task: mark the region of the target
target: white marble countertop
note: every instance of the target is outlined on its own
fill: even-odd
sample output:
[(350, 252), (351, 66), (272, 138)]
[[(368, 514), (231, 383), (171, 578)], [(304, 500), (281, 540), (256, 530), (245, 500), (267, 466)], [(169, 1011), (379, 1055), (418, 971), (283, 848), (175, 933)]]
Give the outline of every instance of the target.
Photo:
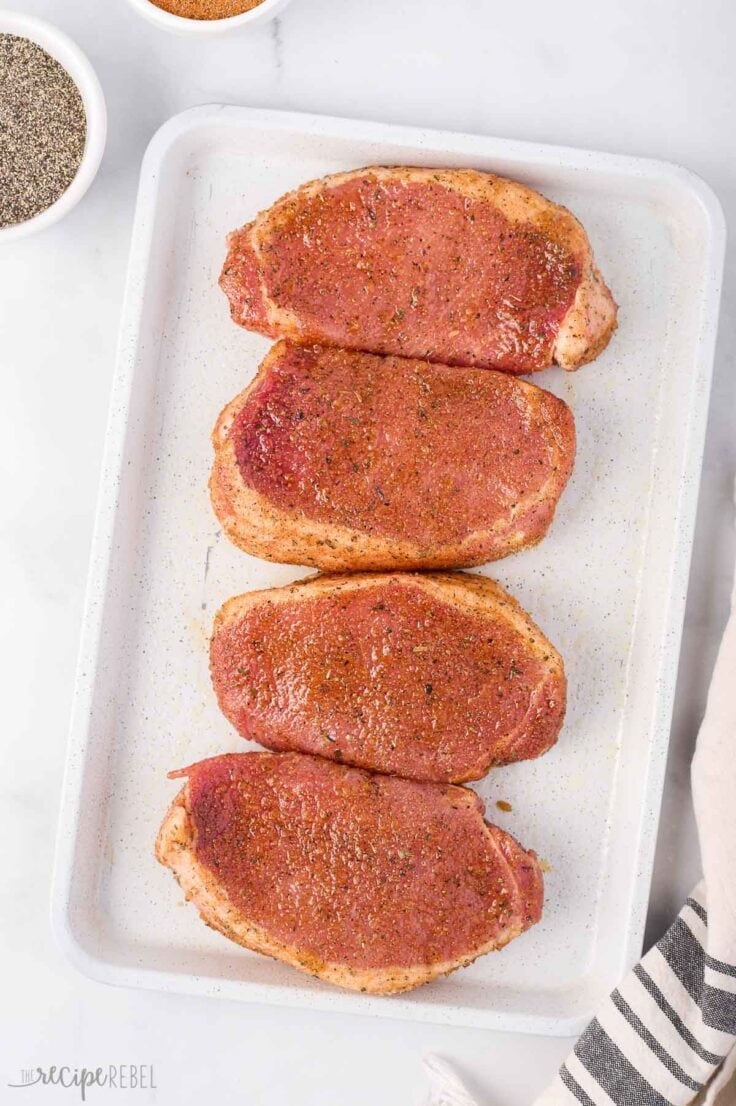
[[(720, 0), (621, 0), (602, 6), (579, 0), (503, 5), (481, 0), (371, 0), (296, 0), (275, 23), (220, 40), (175, 39), (141, 21), (123, 0), (15, 0), (14, 6), (55, 21), (85, 48), (97, 68), (108, 100), (110, 135), (100, 176), (80, 207), (51, 231), (0, 250), (0, 462), (4, 479), (0, 509), (0, 566), (6, 584), (0, 635), (5, 716), (0, 747), (0, 830), (4, 853), (0, 905), (0, 975), (4, 1000), (0, 1014), (0, 1101), (75, 1101), (79, 1092), (48, 1087), (6, 1092), (24, 1067), (58, 1065), (154, 1064), (157, 1091), (88, 1091), (88, 1101), (190, 1103), (200, 1099), (251, 1106), (403, 1106), (423, 1100), (422, 1055), (431, 1049), (455, 1061), (470, 1085), (489, 1105), (522, 1106), (547, 1082), (570, 1046), (569, 1042), (110, 989), (84, 979), (65, 963), (53, 943), (48, 920), (48, 888), (85, 577), (138, 168), (146, 144), (160, 122), (190, 105), (219, 101), (412, 123), (659, 157), (680, 162), (702, 175), (716, 189), (731, 224), (736, 220), (736, 163), (734, 156), (736, 6)], [(698, 874), (698, 857), (689, 799), (688, 762), (725, 613), (735, 538), (730, 499), (735, 462), (736, 249), (728, 254), (725, 293), (670, 760), (649, 919), (649, 938), (658, 937)]]

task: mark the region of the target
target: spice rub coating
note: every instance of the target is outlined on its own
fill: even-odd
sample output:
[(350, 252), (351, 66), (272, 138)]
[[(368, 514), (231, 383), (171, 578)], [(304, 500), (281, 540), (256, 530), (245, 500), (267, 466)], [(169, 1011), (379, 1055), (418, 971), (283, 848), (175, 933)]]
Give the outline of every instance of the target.
[(264, 0), (152, 0), (156, 6), (178, 17), (197, 20), (218, 20), (234, 17), (259, 6)]
[(228, 600), (217, 614), (210, 649), (211, 675), (220, 707), (241, 735), (274, 750), (298, 750), (375, 771), (437, 782), (461, 782), (481, 778), (493, 766), (534, 758), (548, 750), (557, 740), (566, 710), (566, 681), (562, 658), (516, 601), (497, 584), (481, 575), (396, 573), (389, 574), (318, 577), (284, 587), (253, 592)]
[(555, 364), (571, 370), (595, 358), (607, 344), (616, 324), (616, 305), (597, 268), (584, 228), (569, 211), (519, 183), (473, 170), (373, 167), (315, 180), (284, 196), (250, 223), (231, 234), (220, 282), (236, 323), (266, 335), (436, 361), (448, 365), (498, 369), (512, 373), (531, 373)]
[(466, 567), (502, 557), (539, 542), (548, 529), (575, 460), (575, 431), (572, 413), (563, 401), (535, 386), (498, 372), (459, 370), (422, 361), (282, 342), (272, 347), (252, 384), (223, 410), (213, 434), (215, 458), (210, 484), (213, 507), (229, 538), (246, 551), (266, 559), (335, 570)]
[(155, 846), (158, 860), (170, 868), (206, 923), (237, 943), (347, 989), (382, 994), (406, 991), (467, 964), (482, 954), (502, 947), (540, 919), (544, 887), (539, 862), (507, 833), (483, 821), (483, 804), (471, 790), (376, 775), (301, 754), (250, 753), (219, 756), (171, 774), (188, 780), (166, 815)]

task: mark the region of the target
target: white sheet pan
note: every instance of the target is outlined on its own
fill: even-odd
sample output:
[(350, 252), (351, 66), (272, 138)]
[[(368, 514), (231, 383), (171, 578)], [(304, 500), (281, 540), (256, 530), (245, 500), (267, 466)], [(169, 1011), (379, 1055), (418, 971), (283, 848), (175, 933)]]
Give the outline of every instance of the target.
[[(80, 970), (108, 982), (354, 1012), (555, 1034), (574, 1034), (640, 950), (666, 756), (702, 453), (725, 238), (720, 207), (707, 186), (684, 170), (664, 163), (479, 137), (228, 107), (207, 107), (176, 116), (155, 136), (144, 160), (95, 537), (59, 834), (52, 914), (60, 942)], [(289, 582), (304, 571), (251, 559), (225, 541), (208, 504), (209, 434), (220, 409), (252, 376), (269, 343), (234, 326), (216, 284), (227, 232), (308, 178), (372, 163), (471, 166), (518, 178), (568, 206), (584, 221), (601, 268), (620, 304), (620, 328), (604, 355), (574, 375), (552, 370), (534, 379), (564, 398), (575, 411), (579, 446), (576, 469), (548, 538), (538, 547), (492, 566), (492, 574), (517, 596), (566, 657), (570, 711), (558, 746), (541, 760), (497, 770), (477, 786), (491, 818), (541, 854), (548, 866), (544, 921), (509, 948), (407, 996), (385, 999), (342, 993), (276, 962), (239, 949), (206, 928), (153, 856), (154, 835), (178, 784), (165, 779), (168, 770), (218, 752), (247, 748), (218, 712), (208, 678), (207, 644), (213, 613), (224, 599), (240, 591)]]

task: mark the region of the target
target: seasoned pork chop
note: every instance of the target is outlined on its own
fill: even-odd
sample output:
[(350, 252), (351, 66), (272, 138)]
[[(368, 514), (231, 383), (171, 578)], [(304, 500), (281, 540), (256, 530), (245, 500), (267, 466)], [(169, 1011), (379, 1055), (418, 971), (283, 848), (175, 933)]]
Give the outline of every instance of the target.
[(438, 782), (462, 782), (484, 776), (490, 767), (539, 756), (555, 743), (565, 714), (566, 681), (561, 657), (520, 606), (498, 585), (484, 577), (461, 574), (321, 576), (285, 587), (247, 593), (227, 602), (216, 617), (210, 652), (213, 684), (222, 710), (241, 735), (276, 750), (298, 750), (376, 771)]
[(371, 774), (300, 754), (250, 754), (219, 756), (171, 774), (188, 778), (164, 820), (156, 845), (157, 858), (172, 871), (206, 923), (239, 944), (278, 959), (329, 982), (353, 990), (383, 994), (405, 991), (466, 965), (480, 955), (502, 947), (541, 918), (544, 883), (537, 858), (500, 829), (483, 821), (483, 804), (471, 790)]
[(472, 170), (375, 167), (315, 180), (284, 196), (252, 222), (232, 234), (220, 281), (236, 323), (269, 336), (431, 360), (449, 365), (494, 368), (513, 373), (531, 373), (555, 364), (572, 370), (593, 359), (606, 346), (616, 324), (616, 305), (594, 262), (590, 243), (580, 223), (569, 211), (519, 183)]
[(504, 374), (474, 369), (460, 370), (420, 361), (280, 342), (270, 351), (253, 383), (223, 410), (214, 432), (215, 461), (210, 484), (213, 507), (230, 539), (245, 550), (266, 559), (336, 570), (465, 567), (497, 559), (538, 542), (545, 535), (572, 469), (575, 450), (574, 420), (568, 406), (550, 393)]

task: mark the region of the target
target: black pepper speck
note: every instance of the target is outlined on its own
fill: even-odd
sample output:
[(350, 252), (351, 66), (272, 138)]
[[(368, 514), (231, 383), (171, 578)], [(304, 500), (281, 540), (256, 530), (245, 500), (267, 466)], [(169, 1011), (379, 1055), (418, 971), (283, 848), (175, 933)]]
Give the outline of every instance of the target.
[(76, 175), (84, 153), (87, 129), (86, 115), (80, 92), (68, 72), (42, 48), (27, 38), (0, 33), (0, 227), (12, 226), (26, 221), (50, 207), (67, 189)]

